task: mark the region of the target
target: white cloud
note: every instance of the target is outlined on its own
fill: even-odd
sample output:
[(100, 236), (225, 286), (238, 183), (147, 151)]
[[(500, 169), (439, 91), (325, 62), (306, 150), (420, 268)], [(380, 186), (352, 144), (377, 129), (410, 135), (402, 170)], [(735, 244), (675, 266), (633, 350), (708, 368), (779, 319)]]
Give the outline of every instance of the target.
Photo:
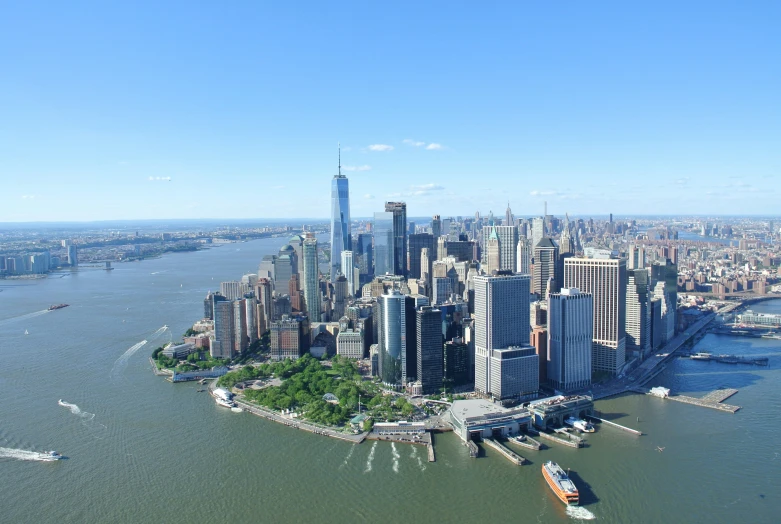
[(421, 141), (417, 141), (412, 139), (404, 139), (403, 142), (405, 144), (416, 147), (421, 147), (426, 145), (426, 143)]
[(442, 186), (431, 183), (427, 184), (421, 185), (414, 186), (416, 185), (410, 186), (411, 191), (429, 191), (444, 190), (444, 187)]
[(446, 147), (441, 144), (437, 143), (431, 143), (426, 146), (426, 150), (439, 150), (446, 149), (444, 148)]
[(391, 145), (383, 144), (373, 144), (368, 146), (368, 150), (378, 152), (384, 152), (391, 151), (395, 148)]
[(532, 196), (553, 196), (557, 194), (555, 191), (549, 190), (532, 190), (529, 194)]
[(283, 185), (275, 185), (277, 186), (272, 186), (272, 189), (283, 189), (286, 187)]
[(364, 197), (362, 198), (367, 199), (373, 199), (375, 198), (374, 195), (370, 194), (366, 194), (362, 196)]
[(150, 181), (171, 181), (171, 177), (170, 176), (166, 177), (157, 177), (149, 176), (148, 179)]
[(21, 198), (25, 200), (35, 199), (35, 195), (21, 195)]
[(366, 165), (354, 166), (344, 165), (343, 167), (342, 165), (342, 170), (350, 172), (362, 172), (371, 170), (371, 166), (370, 165)]

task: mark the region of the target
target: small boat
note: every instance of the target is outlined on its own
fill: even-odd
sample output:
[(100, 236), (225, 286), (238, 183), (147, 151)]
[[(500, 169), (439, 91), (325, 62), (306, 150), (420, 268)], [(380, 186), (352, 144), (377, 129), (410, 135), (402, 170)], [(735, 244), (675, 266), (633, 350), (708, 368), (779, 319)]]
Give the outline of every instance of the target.
[(239, 407), (233, 406), (235, 407), (231, 407), (231, 411), (235, 413), (239, 413), (243, 412), (243, 409)]
[(236, 407), (235, 403), (229, 400), (224, 399), (220, 397), (216, 397), (215, 400), (217, 404), (224, 407), (231, 408)]
[(564, 422), (568, 425), (582, 432), (591, 433), (595, 432), (594, 426), (585, 420), (574, 418), (576, 417), (568, 417)]
[(46, 452), (47, 458), (49, 460), (60, 460), (64, 458), (61, 454), (56, 451), (52, 450), (53, 451)]
[(579, 505), (579, 495), (578, 490), (574, 483), (558, 464), (548, 460), (542, 467), (542, 473), (549, 486), (556, 496), (563, 502), (568, 505)]
[(25, 333), (23, 334), (28, 335), (29, 335), (29, 333), (27, 329), (25, 329)]
[(58, 304), (54, 305), (51, 305), (48, 309), (48, 311), (51, 311), (64, 308), (69, 306), (69, 304)]

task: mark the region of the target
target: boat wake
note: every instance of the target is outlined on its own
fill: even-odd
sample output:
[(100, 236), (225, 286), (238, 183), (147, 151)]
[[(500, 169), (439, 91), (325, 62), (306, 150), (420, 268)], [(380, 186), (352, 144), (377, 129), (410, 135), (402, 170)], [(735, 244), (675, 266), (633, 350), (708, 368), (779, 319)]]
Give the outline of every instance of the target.
[(339, 469), (343, 469), (348, 463), (353, 453), (356, 446), (352, 445), (346, 457), (343, 462), (340, 466)]
[(167, 272), (169, 271), (167, 268), (166, 270), (162, 270), (149, 273), (152, 275), (155, 275)]
[(16, 322), (29, 319), (43, 315), (49, 312), (48, 308), (43, 310), (39, 311), (5, 319), (0, 320), (0, 327)]
[(400, 455), (397, 450), (395, 445), (395, 441), (390, 444), (392, 445), (393, 466), (393, 471), (396, 473), (400, 472), (399, 471), (399, 463)]
[(374, 458), (377, 445), (377, 441), (375, 441), (372, 446), (368, 457), (364, 471), (364, 473), (368, 473), (372, 471), (372, 463)]
[(426, 470), (426, 466), (424, 465), (422, 460), (417, 451), (417, 445), (412, 445), (412, 450), (410, 456), (411, 458), (416, 459), (421, 471), (425, 471)]
[(0, 447), (0, 458), (6, 458), (24, 461), (29, 461), (52, 462), (58, 460), (49, 453), (43, 453), (27, 450), (10, 448)]
[(84, 411), (81, 410), (78, 405), (66, 402), (61, 399), (57, 401), (59, 405), (68, 408), (72, 414), (76, 415), (81, 418), (87, 420), (94, 420), (95, 414)]
[(128, 348), (114, 363), (110, 372), (110, 377), (112, 380), (118, 378), (125, 369), (130, 358), (140, 349), (146, 345), (146, 344), (155, 340), (168, 330), (168, 326), (166, 324), (150, 335), (148, 340), (143, 340)]
[(587, 509), (580, 506), (576, 506), (568, 505), (566, 508), (566, 512), (569, 517), (575, 520), (595, 520), (596, 516)]

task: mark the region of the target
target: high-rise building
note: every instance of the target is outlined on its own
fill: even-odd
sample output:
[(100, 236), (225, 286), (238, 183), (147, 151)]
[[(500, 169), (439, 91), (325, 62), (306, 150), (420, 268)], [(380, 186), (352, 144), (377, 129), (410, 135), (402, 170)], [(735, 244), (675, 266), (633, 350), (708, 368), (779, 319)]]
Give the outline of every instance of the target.
[[(493, 350), (505, 350), (509, 348), (528, 347), (530, 338), (529, 312), (530, 279), (529, 275), (517, 275), (509, 272), (500, 272), (495, 275), (478, 275), (473, 278), (475, 297), (475, 389), (486, 395), (502, 398), (492, 391), (492, 387), (500, 385), (491, 383), (492, 378), (499, 376), (492, 372), (491, 365), (503, 360), (501, 353), (493, 354)], [(507, 358), (520, 358), (525, 355), (506, 354)], [(535, 377), (539, 371), (535, 368)]]
[(503, 225), (506, 226), (514, 226), (514, 221), (512, 212), (510, 207), (509, 200), (508, 202), (505, 215), (505, 219)]
[(248, 348), (248, 337), (247, 326), (246, 307), (247, 309), (246, 299), (242, 299), (234, 300), (232, 303), (234, 309), (233, 313), (234, 327), (234, 342), (233, 347), (236, 353), (240, 353), (244, 351)]
[[(356, 287), (355, 268), (353, 258), (353, 250), (344, 250), (342, 253), (341, 270), (347, 281), (347, 292), (350, 297), (354, 296)], [(332, 277), (332, 282), (334, 281)]]
[(625, 364), (626, 338), (626, 260), (613, 258), (592, 258), (572, 257), (565, 260), (564, 271), (564, 287), (570, 288), (574, 287), (585, 293), (591, 293), (593, 297), (592, 371), (603, 371), (616, 375)]
[(517, 249), (516, 272), (522, 274), (531, 274), (531, 263), (533, 250), (529, 240), (524, 236), (520, 236)]
[(649, 269), (629, 269), (627, 273), (626, 314), (626, 353), (643, 359), (651, 349), (651, 323), (653, 291), (650, 284)]
[(348, 283), (346, 277), (340, 273), (333, 284), (334, 288), (334, 292), (333, 319), (339, 319), (344, 316), (345, 313), (348, 293)]
[(432, 235), (435, 240), (441, 236), (442, 232), (442, 225), (440, 215), (434, 215), (432, 219), (431, 225)]
[(255, 294), (259, 302), (257, 325), (259, 335), (262, 335), (270, 329), (270, 324), (273, 319), (273, 311), (272, 284), (270, 279), (266, 278), (259, 278), (258, 282), (255, 287)]
[(364, 355), (365, 334), (362, 329), (347, 329), (345, 330), (340, 330), (337, 336), (337, 346), (336, 350), (338, 355), (346, 358), (361, 359)]
[(547, 380), (553, 388), (566, 392), (585, 387), (591, 383), (592, 369), (593, 307), (593, 296), (588, 293), (581, 293), (575, 288), (562, 288), (560, 293), (550, 293), (548, 302)]
[(490, 391), (490, 395), (498, 400), (536, 398), (539, 391), (539, 358), (534, 348), (527, 343), (522, 346), (513, 346), (503, 349), (496, 349), (490, 350), (488, 358), (488, 367)]
[(407, 381), (407, 335), (405, 301), (406, 297), (395, 289), (386, 294), (381, 296), (379, 302), (379, 341), (378, 354), (379, 373), (382, 381), (387, 385), (393, 387), (403, 387)]
[(545, 235), (545, 222), (544, 218), (540, 217), (535, 218), (531, 219), (531, 245), (533, 249)]
[(67, 248), (67, 260), (69, 265), (73, 267), (78, 266), (78, 260), (77, 249), (75, 245), (68, 245)]
[(442, 316), (440, 310), (426, 305), (416, 311), (417, 349), (417, 380), (421, 383), (423, 395), (438, 393), (442, 389), (444, 370), (444, 362), (442, 328)]
[(234, 348), (235, 339), (234, 328), (235, 330), (234, 315), (234, 310), (233, 301), (223, 300), (214, 300), (214, 333), (210, 341), (210, 355), (214, 358), (220, 358), (231, 359), (236, 356), (236, 352)]
[(489, 235), (485, 243), (485, 272), (490, 275), (501, 269), (501, 248), (499, 238), (496, 232), (495, 226), (491, 226)]
[(502, 270), (516, 271), (517, 267), (516, 256), (517, 258), (518, 229), (514, 226), (508, 226), (485, 226), (483, 229), (483, 238), (487, 241), (494, 237), (498, 238), (499, 248), (499, 269)]
[(245, 296), (244, 302), (245, 306), (245, 321), (247, 340), (248, 345), (250, 345), (257, 341), (259, 337), (257, 325), (257, 319), (256, 315), (257, 311), (257, 299), (250, 293)]
[(309, 321), (306, 317), (298, 316), (292, 318), (286, 315), (271, 324), (270, 335), (271, 348), (270, 355), (271, 359), (277, 361), (289, 358), (293, 360), (297, 359), (305, 353), (309, 351), (310, 343), (310, 326)]
[(421, 267), (421, 258), (422, 250), (425, 248), (429, 249), (429, 253), (432, 253), (434, 248), (434, 239), (433, 235), (425, 233), (420, 234), (411, 234), (409, 237), (409, 262), (408, 266), (409, 270), (408, 274), (409, 278), (418, 279), (422, 277), (423, 270)]
[(374, 242), (374, 275), (379, 276), (387, 274), (394, 274), (394, 261), (396, 257), (395, 251), (394, 234), (394, 215), (390, 212), (378, 212), (374, 214), (374, 224), (373, 228)]
[(331, 237), (330, 235), (331, 249), (330, 278), (331, 282), (335, 281), (336, 275), (341, 269), (341, 252), (344, 250), (351, 250), (351, 225), (349, 203), (349, 186), (347, 177), (341, 174), (341, 170), (340, 153), (339, 154), (339, 162), (338, 173), (333, 177), (331, 188)]
[(238, 281), (229, 281), (220, 283), (220, 294), (228, 300), (235, 300), (241, 298), (250, 290), (249, 285)]
[(662, 344), (666, 344), (675, 336), (677, 297), (677, 266), (667, 259), (662, 262), (658, 262), (651, 265), (651, 279), (655, 298), (661, 300), (662, 315), (661, 340)]
[(445, 379), (448, 387), (455, 386), (461, 386), (469, 383), (470, 379), (470, 350), (469, 345), (464, 342), (463, 338), (456, 338), (445, 343), (444, 347), (445, 369), (444, 367)]
[(646, 267), (646, 259), (645, 246), (632, 244), (629, 247), (627, 263), (627, 269), (631, 270), (636, 269), (641, 269)]
[(321, 322), (321, 305), (322, 299), (320, 291), (317, 249), (317, 240), (312, 236), (304, 239), (303, 252), (303, 272), (304, 278), (303, 287), (305, 308), (308, 316), (311, 322)]
[[(536, 294), (543, 299), (546, 297), (546, 292), (557, 292), (559, 286), (558, 281), (561, 277), (557, 275), (557, 264), (559, 256), (558, 246), (548, 237), (543, 237), (534, 248), (534, 263), (532, 287), (532, 292)], [(549, 279), (553, 279), (553, 289), (547, 290)]]
[(286, 244), (280, 250), (274, 261), (274, 286), (277, 291), (282, 293), (287, 292), (291, 276), (298, 273), (298, 258), (293, 246)]
[(373, 235), (368, 233), (359, 234), (355, 248), (355, 255), (360, 277), (358, 282), (362, 285), (368, 282), (373, 278), (374, 270), (373, 245)]
[(563, 225), (559, 246), (560, 255), (575, 255), (575, 244), (571, 236), (570, 226), (570, 222), (567, 214), (565, 214), (565, 221)]
[(406, 212), (406, 203), (402, 202), (386, 202), (384, 211), (392, 213), (393, 217), (393, 241), (394, 245), (393, 274), (407, 276), (407, 235)]

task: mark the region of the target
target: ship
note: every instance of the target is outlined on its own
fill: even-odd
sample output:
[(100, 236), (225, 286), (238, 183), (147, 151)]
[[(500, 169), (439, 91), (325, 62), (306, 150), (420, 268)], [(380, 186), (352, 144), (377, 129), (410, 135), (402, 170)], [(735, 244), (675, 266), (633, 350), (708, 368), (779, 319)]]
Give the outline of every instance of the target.
[(48, 309), (48, 311), (51, 311), (64, 308), (69, 306), (69, 304), (58, 304), (54, 305), (51, 305)]
[(558, 464), (548, 460), (542, 467), (542, 473), (551, 489), (561, 501), (568, 505), (579, 505), (579, 495), (578, 490), (574, 483)]
[(564, 422), (569, 426), (582, 432), (591, 433), (595, 432), (594, 426), (588, 422), (584, 420), (573, 417), (568, 417)]
[(220, 397), (216, 397), (215, 400), (217, 404), (224, 407), (231, 408), (236, 407), (235, 403), (229, 400), (226, 400)]
[(59, 452), (53, 450), (45, 453), (46, 459), (44, 460), (51, 461), (60, 460), (64, 458)]

